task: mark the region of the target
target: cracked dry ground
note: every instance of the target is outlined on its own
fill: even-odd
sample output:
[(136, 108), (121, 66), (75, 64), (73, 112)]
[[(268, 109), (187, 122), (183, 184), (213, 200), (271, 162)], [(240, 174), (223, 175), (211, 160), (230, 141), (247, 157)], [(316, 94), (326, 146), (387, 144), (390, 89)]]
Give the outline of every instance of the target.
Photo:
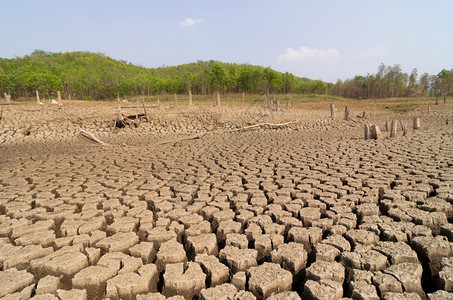
[[(394, 139), (363, 140), (363, 120), (320, 122), (291, 128), (208, 134), (198, 139), (155, 145), (161, 135), (139, 128), (118, 133), (96, 132), (111, 146), (100, 146), (78, 136), (44, 139), (19, 137), (1, 145), (0, 202), (0, 298), (5, 299), (237, 299), (453, 299), (453, 210), (453, 127), (444, 123), (452, 114), (451, 106), (422, 119), (422, 128)], [(375, 120), (382, 127), (385, 118)]]

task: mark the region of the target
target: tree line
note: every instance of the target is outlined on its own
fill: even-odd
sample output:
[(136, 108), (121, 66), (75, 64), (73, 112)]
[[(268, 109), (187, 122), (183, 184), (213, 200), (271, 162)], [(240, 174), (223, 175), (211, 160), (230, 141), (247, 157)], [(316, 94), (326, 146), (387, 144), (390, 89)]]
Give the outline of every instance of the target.
[(37, 89), (42, 97), (55, 97), (56, 91), (60, 91), (65, 98), (80, 99), (112, 99), (118, 96), (155, 95), (169, 93), (185, 94), (190, 90), (193, 94), (232, 93), (270, 94), (275, 93), (300, 93), (327, 94), (328, 86), (326, 82), (299, 77), (287, 72), (283, 73), (275, 71), (270, 68), (245, 64), (235, 64), (212, 61), (198, 61), (193, 63), (169, 67), (147, 68), (123, 61), (113, 59), (100, 53), (80, 52), (50, 53), (39, 49), (28, 55), (11, 59), (0, 58), (0, 93), (10, 94), (13, 98), (28, 97), (33, 97)]
[(449, 96), (453, 95), (453, 69), (449, 70), (444, 69), (436, 75), (430, 75), (424, 72), (420, 77), (416, 68), (409, 74), (402, 72), (401, 67), (397, 64), (390, 66), (386, 66), (382, 63), (378, 68), (377, 74), (368, 74), (365, 76), (356, 75), (353, 79), (339, 80), (334, 84), (329, 84), (329, 94), (342, 97), (359, 99), (380, 98), (405, 97), (422, 97), (426, 96), (437, 97)]

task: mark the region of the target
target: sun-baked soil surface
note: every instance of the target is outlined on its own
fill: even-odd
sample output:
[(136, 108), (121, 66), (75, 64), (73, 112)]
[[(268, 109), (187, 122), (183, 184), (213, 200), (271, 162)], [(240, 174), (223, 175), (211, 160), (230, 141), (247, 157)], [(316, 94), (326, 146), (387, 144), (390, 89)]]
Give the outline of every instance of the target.
[[(404, 106), (404, 112), (381, 105), (351, 105), (350, 120), (343, 120), (345, 104), (336, 103), (335, 119), (330, 119), (329, 103), (301, 104), (275, 112), (257, 105), (190, 106), (148, 105), (151, 122), (139, 121), (137, 127), (113, 128), (117, 107), (112, 103), (65, 102), (62, 107), (30, 104), (0, 105), (3, 114), (0, 123), (0, 298), (11, 299), (181, 299), (324, 299), (453, 299), (453, 104), (430, 105), (430, 114), (425, 103)], [(376, 124), (382, 129), (383, 139), (364, 140), (364, 124)], [(386, 120), (398, 120), (398, 136), (391, 139), (385, 128)], [(100, 145), (82, 136), (79, 129), (88, 131), (108, 145)], [(122, 102), (123, 115), (136, 115), (135, 104)], [(412, 118), (421, 116), (421, 129), (412, 130)], [(399, 121), (408, 125), (407, 135), (403, 137)], [(253, 127), (248, 126), (265, 123), (278, 124)]]

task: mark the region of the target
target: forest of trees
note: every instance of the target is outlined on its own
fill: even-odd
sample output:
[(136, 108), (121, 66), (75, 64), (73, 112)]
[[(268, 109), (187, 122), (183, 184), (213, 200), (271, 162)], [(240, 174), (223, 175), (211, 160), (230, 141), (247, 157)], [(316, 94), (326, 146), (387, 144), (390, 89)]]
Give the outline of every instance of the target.
[(379, 65), (377, 73), (364, 76), (356, 76), (352, 79), (338, 80), (335, 84), (295, 76), (287, 72), (283, 73), (265, 67), (242, 64), (223, 63), (215, 61), (198, 61), (193, 63), (170, 67), (148, 68), (137, 66), (127, 62), (115, 60), (100, 53), (80, 52), (53, 53), (37, 50), (31, 54), (11, 59), (0, 58), (0, 96), (4, 93), (11, 95), (13, 99), (34, 97), (36, 89), (44, 98), (53, 98), (59, 90), (64, 98), (81, 99), (114, 99), (119, 95), (123, 97), (141, 95), (153, 95), (170, 93), (185, 94), (190, 90), (194, 94), (205, 95), (215, 93), (282, 94), (292, 93), (309, 94), (328, 94), (349, 98), (363, 99), (374, 98), (437, 96), (451, 96), (453, 92), (453, 70), (443, 70), (436, 75), (423, 74), (419, 76), (416, 68), (409, 74), (403, 72), (398, 64), (391, 66)]
[(430, 75), (424, 72), (420, 77), (416, 68), (409, 74), (403, 73), (399, 65), (389, 66), (382, 64), (378, 68), (377, 74), (369, 74), (366, 76), (356, 76), (352, 79), (344, 80), (346, 81), (339, 80), (334, 84), (329, 84), (329, 93), (333, 95), (349, 98), (363, 99), (374, 98), (409, 97), (424, 97), (428, 96), (437, 97), (449, 96), (453, 95), (453, 68), (449, 71), (444, 69), (436, 75)]
[(2, 96), (5, 91), (14, 98), (27, 97), (33, 97), (37, 89), (43, 97), (54, 97), (58, 89), (65, 98), (80, 99), (112, 99), (118, 96), (151, 95), (170, 93), (185, 94), (189, 89), (195, 94), (210, 94), (215, 92), (226, 93), (249, 93), (258, 94), (281, 93), (304, 93), (327, 94), (327, 84), (320, 80), (315, 81), (294, 76), (293, 74), (277, 72), (269, 68), (244, 64), (232, 64), (213, 61), (200, 61), (193, 63), (170, 67), (146, 68), (122, 61), (115, 60), (99, 53), (80, 52), (52, 53), (36, 50), (30, 55), (9, 59), (0, 59), (0, 92)]

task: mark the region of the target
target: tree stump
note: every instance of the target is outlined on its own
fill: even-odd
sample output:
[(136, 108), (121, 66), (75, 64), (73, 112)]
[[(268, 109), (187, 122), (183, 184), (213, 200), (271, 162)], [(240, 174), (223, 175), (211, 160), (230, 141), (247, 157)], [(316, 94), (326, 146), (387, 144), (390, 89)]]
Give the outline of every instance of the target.
[(349, 118), (350, 108), (347, 106), (345, 107), (344, 120), (348, 120)]
[(331, 119), (334, 119), (335, 109), (335, 107), (333, 103), (330, 104), (331, 115)]
[(395, 138), (397, 135), (397, 122), (394, 120), (393, 119), (391, 123), (390, 138)]
[(11, 97), (10, 95), (5, 92), (4, 94), (6, 102), (6, 103), (10, 103)]
[(370, 130), (370, 139), (376, 139), (374, 140), (382, 139), (382, 134), (380, 130), (379, 126), (375, 125), (371, 125)]
[(364, 127), (364, 136), (365, 140), (368, 140), (369, 139), (369, 135), (370, 131), (369, 125), (365, 124)]
[(414, 117), (413, 120), (413, 129), (415, 130), (420, 128), (420, 117)]

